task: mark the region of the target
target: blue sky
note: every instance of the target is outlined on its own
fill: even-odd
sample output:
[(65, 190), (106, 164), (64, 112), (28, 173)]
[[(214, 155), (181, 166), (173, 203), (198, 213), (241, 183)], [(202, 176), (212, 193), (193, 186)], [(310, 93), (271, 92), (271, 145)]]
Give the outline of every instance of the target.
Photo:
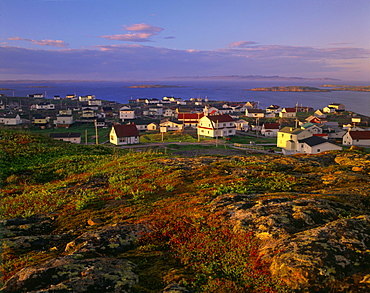
[(232, 0), (226, 1), (214, 0), (52, 0), (0, 0), (0, 79), (78, 79), (82, 80), (97, 79), (111, 80), (146, 79), (186, 76), (251, 75), (269, 75), (311, 77), (329, 77), (349, 80), (370, 81), (370, 0)]

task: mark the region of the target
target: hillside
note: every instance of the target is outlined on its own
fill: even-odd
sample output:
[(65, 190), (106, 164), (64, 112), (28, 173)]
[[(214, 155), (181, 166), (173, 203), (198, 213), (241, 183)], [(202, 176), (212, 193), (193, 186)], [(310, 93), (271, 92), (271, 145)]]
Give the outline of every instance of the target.
[(135, 151), (109, 147), (74, 145), (51, 140), (45, 136), (0, 129), (2, 196), (1, 212), (3, 232), (2, 269), (5, 284), (1, 292), (67, 292), (73, 288), (73, 292), (340, 292), (365, 292), (370, 290), (370, 204), (369, 193), (370, 155), (358, 149), (314, 155), (283, 156), (278, 154), (264, 155), (251, 153), (214, 155), (203, 154), (201, 148), (192, 156), (184, 157), (168, 150), (166, 154), (159, 150)]

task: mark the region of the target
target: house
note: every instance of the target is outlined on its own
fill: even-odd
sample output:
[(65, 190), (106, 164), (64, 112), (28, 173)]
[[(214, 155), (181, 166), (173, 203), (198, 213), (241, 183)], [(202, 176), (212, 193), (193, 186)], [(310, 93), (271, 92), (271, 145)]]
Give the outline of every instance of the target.
[(111, 130), (109, 135), (110, 139), (110, 143), (117, 145), (122, 145), (135, 144), (139, 143), (139, 132), (135, 124), (130, 124), (126, 125), (114, 125)]
[(364, 131), (366, 130), (360, 131), (355, 131), (351, 129), (350, 128), (346, 134), (345, 133), (342, 139), (342, 144), (345, 145), (365, 146), (370, 146), (370, 131)]
[(248, 131), (249, 129), (249, 122), (243, 119), (238, 119), (240, 120), (235, 121), (236, 130), (244, 131)]
[(259, 106), (259, 102), (249, 101), (246, 103), (245, 103), (243, 107), (245, 107), (247, 109), (257, 109)]
[(336, 112), (340, 112), (345, 111), (345, 105), (344, 105), (340, 103), (332, 103), (328, 105), (328, 107), (333, 108), (334, 108)]
[(321, 110), (319, 109), (314, 112), (314, 116), (321, 119), (324, 119), (328, 116)]
[(196, 128), (198, 124), (198, 122), (203, 116), (204, 118), (204, 113), (178, 113), (177, 115), (177, 119), (182, 122), (183, 122), (184, 126), (185, 127), (189, 127)]
[(270, 105), (270, 106), (266, 108), (266, 113), (271, 113), (278, 114), (281, 110), (280, 106), (276, 105)]
[(234, 119), (230, 115), (226, 114), (218, 115), (203, 116), (199, 121), (197, 129), (198, 131), (198, 135), (202, 136), (211, 137), (226, 137), (235, 135), (236, 131), (236, 127)]
[(283, 108), (279, 114), (279, 117), (284, 118), (289, 118), (296, 117), (296, 108)]
[(331, 107), (327, 106), (329, 107), (324, 107), (322, 111), (325, 113), (333, 113), (337, 110), (335, 108)]
[(304, 120), (308, 123), (322, 123), (322, 122), (321, 118), (320, 118), (316, 116), (312, 115), (308, 117)]
[(152, 116), (163, 116), (163, 108), (161, 107), (152, 106), (150, 107), (146, 110), (143, 111), (144, 116), (145, 115)]
[(96, 118), (94, 124), (95, 122), (96, 127), (105, 127), (106, 125), (105, 119), (103, 118)]
[(88, 95), (84, 96), (79, 96), (78, 99), (80, 102), (88, 102), (90, 100), (94, 100), (95, 98), (95, 96), (93, 95)]
[(36, 115), (32, 117), (32, 124), (35, 126), (45, 127), (48, 123), (49, 121), (49, 117), (42, 116), (38, 115)]
[(82, 113), (81, 118), (88, 119), (95, 118), (95, 113), (93, 109), (91, 108), (86, 108), (82, 110)]
[(68, 99), (72, 99), (72, 100), (76, 99), (76, 94), (67, 94), (66, 97)]
[(99, 100), (89, 99), (87, 102), (89, 106), (101, 106), (102, 104), (102, 100)]
[(338, 150), (342, 150), (342, 147), (339, 146), (329, 142), (328, 140), (324, 138), (319, 136), (314, 135), (311, 137), (307, 138), (300, 141), (299, 142), (300, 149), (295, 152), (298, 153), (315, 154), (320, 153), (325, 151)]
[(265, 115), (264, 111), (261, 109), (257, 109), (254, 108), (250, 109), (246, 109), (245, 114), (245, 116), (253, 118), (263, 118)]
[(60, 100), (61, 99), (60, 95), (54, 95), (53, 98), (55, 100)]
[(20, 114), (8, 114), (3, 117), (2, 116), (1, 122), (5, 125), (17, 125), (22, 124), (22, 120), (19, 115)]
[(62, 127), (67, 128), (73, 124), (74, 124), (74, 120), (72, 115), (60, 115), (56, 117), (56, 120), (54, 120), (54, 125), (55, 123), (56, 127)]
[(113, 108), (109, 106), (104, 106), (101, 108), (101, 112), (104, 113), (105, 117), (112, 117), (113, 115)]
[(42, 103), (36, 104), (31, 106), (31, 109), (40, 110), (53, 110), (55, 109), (55, 105), (51, 103), (43, 102)]
[(166, 117), (175, 117), (176, 113), (176, 111), (170, 108), (165, 108), (164, 111), (163, 116)]
[(40, 98), (44, 98), (44, 94), (40, 93), (35, 93), (37, 94), (33, 94), (27, 95), (29, 98), (40, 99)]
[(311, 123), (305, 123), (301, 125), (301, 129), (304, 129), (308, 131), (314, 135), (315, 134), (321, 134), (323, 133), (323, 129), (319, 126), (317, 124)]
[(280, 127), (279, 123), (264, 123), (262, 126), (261, 130), (261, 134), (264, 136), (269, 137), (277, 137), (278, 132), (280, 128)]
[(179, 121), (172, 120), (168, 119), (165, 119), (164, 121), (160, 123), (160, 127), (166, 127), (166, 130), (169, 131), (176, 131), (183, 130), (184, 125)]
[(72, 110), (70, 109), (66, 109), (64, 110), (59, 110), (58, 114), (61, 115), (72, 115)]
[(121, 121), (122, 119), (122, 121), (135, 119), (135, 110), (131, 109), (122, 109), (122, 107), (119, 111), (119, 117)]
[(283, 154), (289, 155), (299, 153), (316, 154), (324, 151), (337, 150), (341, 150), (341, 147), (329, 142), (324, 137), (315, 136), (307, 130), (298, 128), (284, 127), (278, 133), (277, 147), (282, 148)]
[(52, 133), (51, 132), (50, 137), (57, 140), (60, 140), (73, 143), (80, 144), (81, 142), (81, 133)]
[(289, 127), (285, 127), (278, 131), (277, 142), (277, 147), (281, 148), (283, 149), (283, 153), (286, 154), (295, 153), (297, 149), (297, 146), (299, 141), (312, 136), (312, 135), (309, 131), (297, 128)]
[(159, 123), (160, 125), (160, 120), (156, 119), (150, 119), (146, 120), (142, 119), (134, 119), (136, 120), (131, 120), (129, 124), (133, 124), (136, 125), (137, 129), (140, 131), (145, 131), (150, 130), (148, 131), (157, 130), (158, 128)]

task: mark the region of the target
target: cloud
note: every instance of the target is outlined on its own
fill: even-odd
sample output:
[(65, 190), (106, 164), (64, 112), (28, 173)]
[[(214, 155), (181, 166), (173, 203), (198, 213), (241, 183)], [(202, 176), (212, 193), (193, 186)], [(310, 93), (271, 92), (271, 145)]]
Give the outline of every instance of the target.
[(141, 24), (123, 25), (125, 31), (132, 31), (149, 32), (155, 34), (157, 34), (164, 30), (163, 28), (154, 26), (144, 23), (139, 23)]
[(270, 75), (316, 77), (328, 77), (365, 80), (370, 77), (369, 72), (369, 51), (361, 48), (336, 47), (320, 48), (305, 46), (260, 45), (243, 48), (224, 48), (216, 50), (179, 50), (136, 44), (122, 44), (118, 45), (95, 46), (88, 49), (61, 49), (57, 50), (35, 49), (28, 49), (9, 46), (0, 46), (0, 53), (2, 60), (0, 67), (0, 79), (26, 79), (30, 77), (42, 79), (66, 79), (70, 78), (85, 79), (153, 79), (174, 76), (229, 75)]
[(99, 38), (102, 38), (112, 40), (126, 41), (135, 42), (151, 42), (150, 37), (154, 34), (148, 33), (136, 33), (134, 34), (113, 35), (109, 35), (99, 36)]
[(23, 38), (17, 37), (11, 37), (13, 38), (8, 38), (8, 40), (17, 41), (25, 41), (30, 42), (37, 45), (44, 46), (50, 46), (62, 48), (65, 48), (69, 45), (63, 41), (59, 40), (48, 40), (50, 39), (42, 40), (36, 40)]
[(227, 47), (230, 48), (245, 48), (249, 46), (258, 44), (257, 42), (251, 41), (237, 41), (239, 42), (234, 42), (228, 45)]
[(144, 23), (139, 23), (141, 24), (123, 25), (124, 29), (125, 30), (129, 32), (126, 34), (107, 35), (99, 36), (99, 38), (103, 38), (105, 39), (122, 41), (133, 42), (152, 42), (151, 36), (157, 35), (165, 29), (158, 27), (154, 26)]

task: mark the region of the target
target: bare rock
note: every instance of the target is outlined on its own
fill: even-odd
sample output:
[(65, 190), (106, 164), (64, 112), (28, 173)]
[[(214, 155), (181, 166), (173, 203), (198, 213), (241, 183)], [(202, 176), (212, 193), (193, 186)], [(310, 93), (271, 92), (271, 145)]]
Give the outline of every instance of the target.
[[(355, 218), (337, 220), (320, 227), (308, 230), (279, 240), (272, 245), (269, 257), (272, 259), (271, 271), (273, 275), (277, 276), (281, 279), (293, 289), (303, 289), (318, 290), (323, 287), (330, 288), (336, 288), (348, 292), (369, 292), (370, 288), (370, 284), (366, 277), (370, 272), (370, 216), (360, 216)], [(352, 285), (362, 289), (362, 291), (354, 291)], [(359, 275), (363, 275), (362, 281), (356, 280)], [(342, 280), (346, 280), (345, 284)]]
[(133, 272), (134, 266), (129, 260), (110, 258), (99, 258), (83, 260), (77, 260), (70, 256), (54, 259), (38, 266), (26, 268), (20, 271), (10, 279), (8, 281), (3, 288), (3, 292), (31, 292), (77, 292), (131, 292), (132, 286), (138, 283), (138, 276)]
[(148, 230), (143, 226), (123, 223), (101, 227), (93, 231), (86, 232), (71, 242), (67, 244), (65, 251), (75, 255), (77, 254), (93, 256), (92, 255), (98, 256), (103, 255), (116, 255), (131, 249), (135, 246), (135, 242)]

